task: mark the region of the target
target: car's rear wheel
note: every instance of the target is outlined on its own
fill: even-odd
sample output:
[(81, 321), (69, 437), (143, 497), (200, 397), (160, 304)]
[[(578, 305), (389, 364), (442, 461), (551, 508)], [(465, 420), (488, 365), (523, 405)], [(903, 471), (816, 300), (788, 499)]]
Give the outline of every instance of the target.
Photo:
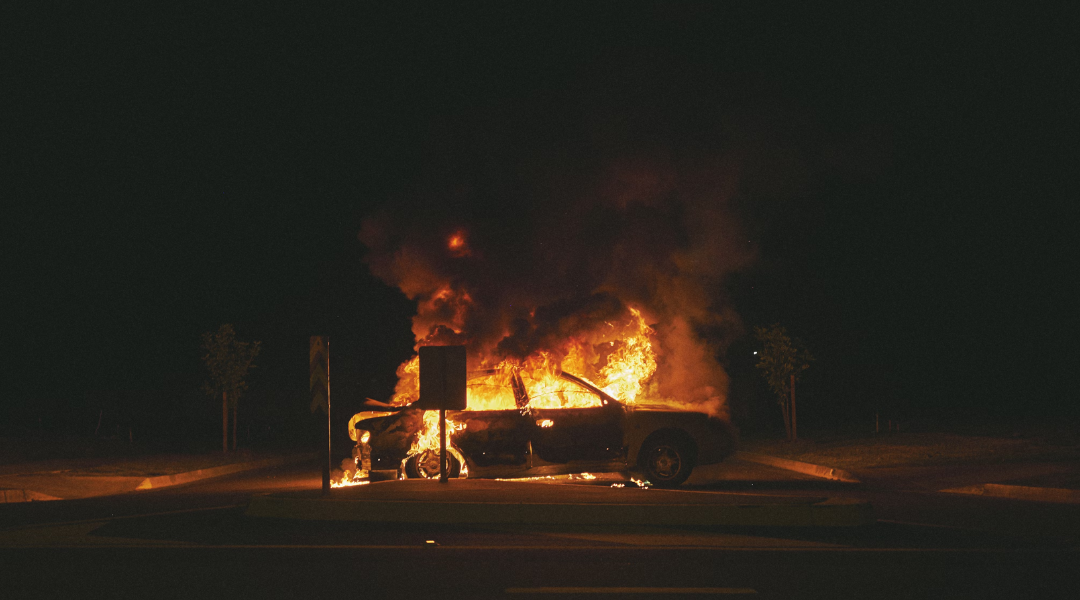
[[(440, 478), (440, 453), (436, 451), (425, 450), (409, 458), (405, 464), (405, 473), (408, 478), (425, 478), (429, 479)], [(449, 453), (447, 458), (450, 463), (449, 478), (456, 478), (460, 476), (461, 463), (453, 453)]]
[(643, 449), (642, 458), (642, 464), (646, 477), (652, 485), (662, 488), (671, 488), (679, 486), (688, 478), (694, 466), (695, 459), (688, 445), (676, 439), (659, 439), (651, 442)]

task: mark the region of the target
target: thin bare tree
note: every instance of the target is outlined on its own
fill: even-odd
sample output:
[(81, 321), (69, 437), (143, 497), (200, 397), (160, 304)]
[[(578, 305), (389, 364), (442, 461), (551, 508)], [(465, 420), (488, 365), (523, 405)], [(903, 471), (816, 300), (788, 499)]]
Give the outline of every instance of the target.
[(236, 429), (238, 400), (247, 388), (246, 376), (255, 367), (254, 361), (259, 353), (261, 341), (243, 342), (237, 340), (233, 326), (229, 324), (222, 324), (216, 333), (208, 332), (201, 335), (202, 359), (210, 377), (203, 387), (208, 396), (215, 397), (220, 394), (222, 398), (222, 432), (223, 452), (228, 452), (228, 410), (231, 405), (233, 412), (233, 450), (237, 448)]
[(796, 439), (794, 404), (794, 384), (815, 358), (804, 348), (799, 340), (789, 336), (785, 328), (778, 324), (774, 324), (768, 327), (755, 327), (755, 336), (761, 345), (756, 353), (759, 359), (756, 367), (762, 370), (768, 386), (775, 395), (782, 412), (788, 440)]

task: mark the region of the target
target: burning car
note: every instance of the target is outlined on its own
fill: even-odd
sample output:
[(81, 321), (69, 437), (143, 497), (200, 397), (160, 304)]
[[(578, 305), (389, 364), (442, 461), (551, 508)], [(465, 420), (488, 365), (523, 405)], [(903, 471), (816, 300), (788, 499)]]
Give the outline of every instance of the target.
[[(720, 462), (734, 452), (734, 432), (728, 421), (700, 412), (638, 402), (622, 402), (586, 379), (560, 371), (551, 376), (534, 378), (519, 369), (499, 368), (471, 372), (467, 386), (468, 410), (447, 412), (449, 477), (522, 477), (591, 472), (638, 471), (656, 487), (676, 487), (686, 480), (695, 466)], [(395, 469), (402, 478), (432, 478), (439, 477), (438, 412), (412, 408), (412, 403), (399, 406), (370, 402), (370, 410), (355, 414), (349, 422), (350, 436), (355, 442), (354, 462), (370, 469)]]

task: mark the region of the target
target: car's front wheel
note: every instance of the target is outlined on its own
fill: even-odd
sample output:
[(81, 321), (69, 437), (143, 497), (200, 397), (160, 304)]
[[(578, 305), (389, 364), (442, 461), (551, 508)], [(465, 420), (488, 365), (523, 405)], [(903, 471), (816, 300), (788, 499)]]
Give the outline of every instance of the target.
[[(421, 478), (434, 479), (440, 477), (440, 453), (437, 451), (425, 450), (407, 459), (405, 463), (405, 473), (408, 478)], [(448, 473), (448, 478), (458, 478), (461, 474), (461, 463), (455, 453), (450, 452), (447, 457), (450, 464), (450, 469)]]
[(695, 459), (687, 444), (676, 439), (659, 439), (651, 442), (643, 449), (642, 458), (642, 464), (646, 477), (651, 484), (660, 488), (671, 488), (679, 486), (688, 478), (694, 466)]

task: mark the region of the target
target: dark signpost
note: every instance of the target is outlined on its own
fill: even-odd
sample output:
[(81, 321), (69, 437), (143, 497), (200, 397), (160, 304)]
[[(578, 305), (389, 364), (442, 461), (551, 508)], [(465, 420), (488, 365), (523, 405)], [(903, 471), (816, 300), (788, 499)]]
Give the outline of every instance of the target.
[(440, 413), (440, 482), (444, 483), (448, 481), (449, 467), (446, 450), (446, 410), (464, 410), (466, 406), (466, 354), (464, 346), (425, 346), (419, 348), (420, 378), (420, 398), (415, 406), (427, 410), (439, 409)]

